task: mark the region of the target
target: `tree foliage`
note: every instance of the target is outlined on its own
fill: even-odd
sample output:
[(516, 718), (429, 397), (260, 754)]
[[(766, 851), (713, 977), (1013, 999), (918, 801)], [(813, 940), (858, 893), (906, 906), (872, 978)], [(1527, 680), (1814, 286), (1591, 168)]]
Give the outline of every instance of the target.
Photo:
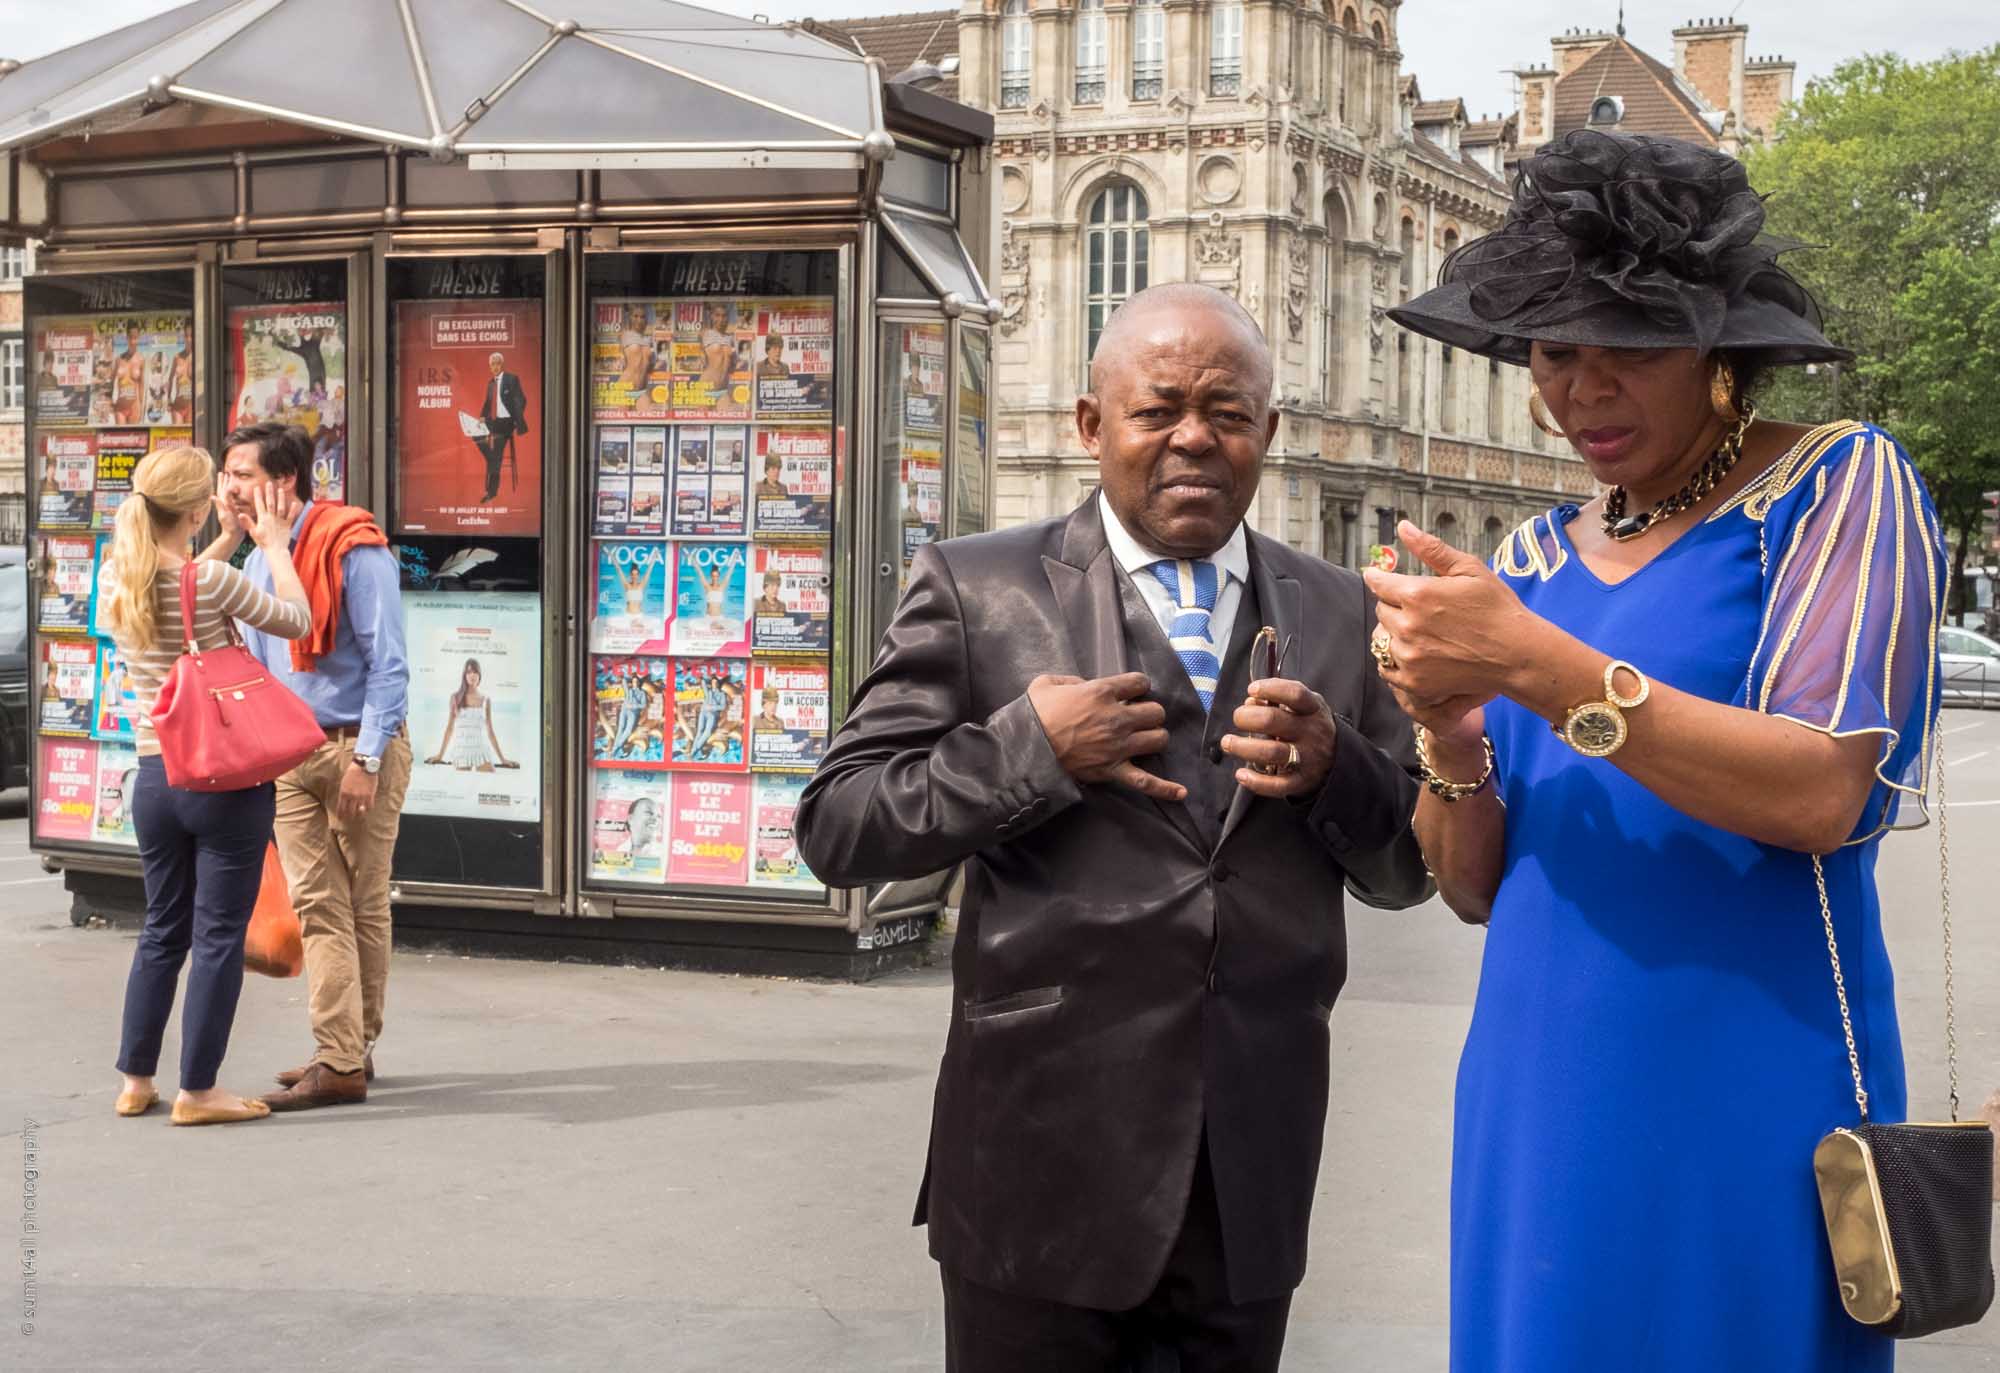
[(1752, 184), (1768, 196), (1769, 231), (1809, 246), (1786, 261), (1821, 300), (1829, 335), (1858, 355), (1846, 368), (1783, 376), (1765, 403), (1767, 415), (1815, 421), (1839, 417), (1835, 410), (1880, 424), (1903, 441), (1931, 485), (1947, 527), (1962, 547), (1977, 527), (1980, 491), (2000, 487), (2000, 376), (1993, 303), (2000, 284), (2000, 45), (1916, 65), (1891, 55), (1861, 56), (1810, 86), (1780, 121), (1776, 142), (1746, 154)]

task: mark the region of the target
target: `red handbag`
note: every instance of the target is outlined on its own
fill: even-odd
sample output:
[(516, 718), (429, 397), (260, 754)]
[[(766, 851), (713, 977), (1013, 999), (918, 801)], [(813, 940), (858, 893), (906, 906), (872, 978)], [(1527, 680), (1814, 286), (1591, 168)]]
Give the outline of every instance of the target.
[(244, 647), (233, 620), (224, 616), (229, 643), (206, 651), (194, 643), (195, 562), (182, 566), (179, 589), (184, 649), (162, 687), (151, 715), (169, 786), (208, 792), (241, 790), (274, 780), (302, 762), (325, 742), (325, 734), (309, 708)]

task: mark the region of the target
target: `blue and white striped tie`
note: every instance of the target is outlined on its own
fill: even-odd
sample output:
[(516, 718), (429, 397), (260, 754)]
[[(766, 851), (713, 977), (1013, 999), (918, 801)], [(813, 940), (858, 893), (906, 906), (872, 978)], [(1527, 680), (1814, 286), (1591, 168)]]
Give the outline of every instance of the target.
[(1169, 629), (1170, 644), (1187, 672), (1205, 711), (1210, 710), (1222, 667), (1211, 634), (1211, 616), (1219, 595), (1219, 568), (1209, 561), (1163, 560), (1149, 565), (1147, 569), (1166, 589), (1178, 608)]

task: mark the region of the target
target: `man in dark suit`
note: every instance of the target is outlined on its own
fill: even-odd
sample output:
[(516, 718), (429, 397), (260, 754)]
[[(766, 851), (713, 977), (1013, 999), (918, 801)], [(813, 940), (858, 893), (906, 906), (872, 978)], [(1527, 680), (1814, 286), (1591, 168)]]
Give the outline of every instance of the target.
[[(1277, 418), (1270, 408), (1272, 361), (1254, 322), (1233, 300), (1208, 288), (1177, 284), (1132, 297), (1106, 328), (1076, 412), (1084, 446), (1098, 459), (1102, 489), (1069, 517), (921, 548), (877, 660), (804, 796), (796, 821), (801, 856), (821, 879), (841, 886), (913, 878), (965, 862), (965, 890), (953, 959), (954, 996), (918, 1210), (944, 1281), (947, 1368), (957, 1373), (1095, 1373), (1169, 1346), (1183, 1373), (1276, 1368), (1292, 1291), (1302, 1277), (1328, 1091), (1329, 1012), (1345, 973), (1342, 886), (1374, 906), (1405, 907), (1428, 896), (1430, 883), (1409, 825), (1417, 796), (1411, 728), (1378, 680), (1367, 650), (1373, 612), (1361, 579), (1244, 527)], [(1252, 671), (1251, 646), (1261, 624), (1291, 647), (1280, 675)]]
[(491, 501), (498, 491), (502, 458), (516, 436), (527, 432), (525, 392), (518, 374), (505, 370), (505, 358), (500, 352), (489, 355), (490, 380), (485, 389), (480, 416), (489, 433), (477, 442), (486, 463), (486, 487), (480, 503)]

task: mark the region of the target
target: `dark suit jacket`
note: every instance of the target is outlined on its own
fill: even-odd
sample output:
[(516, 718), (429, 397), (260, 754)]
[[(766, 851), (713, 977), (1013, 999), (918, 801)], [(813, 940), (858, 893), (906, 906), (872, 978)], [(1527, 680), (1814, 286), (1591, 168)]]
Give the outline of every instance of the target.
[(524, 389), (517, 374), (504, 370), (498, 378), (490, 378), (485, 388), (480, 419), (491, 422), (495, 415), (494, 393), (497, 380), (509, 416), (517, 433), (527, 433), (526, 402)]
[[(937, 1090), (919, 1222), (929, 1221), (931, 1253), (952, 1272), (1003, 1291), (1103, 1309), (1128, 1309), (1150, 1294), (1181, 1226), (1198, 1145), (1206, 1125), (1233, 1297), (1242, 1302), (1286, 1293), (1301, 1280), (1327, 1100), (1330, 1009), (1346, 973), (1342, 885), (1370, 904), (1397, 908), (1425, 899), (1431, 885), (1409, 827), (1416, 797), (1410, 727), (1378, 679), (1366, 649), (1373, 612), (1359, 577), (1251, 532), (1252, 603), (1265, 622), (1297, 638), (1285, 671), (1322, 693), (1339, 720), (1336, 762), (1318, 796), (1299, 803), (1243, 793), (1213, 742), (1229, 725), (1224, 693), (1207, 720), (1184, 675), (1152, 674), (1155, 698), (1169, 703), (1173, 746), (1147, 766), (1190, 785), (1190, 804), (1162, 805), (1118, 785), (1079, 785), (1062, 770), (1024, 691), (1040, 672), (1096, 677), (1128, 670), (1139, 642), (1171, 665), (1162, 635), (1108, 549), (1095, 498), (1067, 518), (924, 547), (878, 658), (803, 797), (796, 824), (802, 856), (820, 878), (840, 886), (918, 877), (966, 861), (966, 885), (953, 957), (954, 1003)], [(1242, 699), (1244, 632), (1223, 689)]]

